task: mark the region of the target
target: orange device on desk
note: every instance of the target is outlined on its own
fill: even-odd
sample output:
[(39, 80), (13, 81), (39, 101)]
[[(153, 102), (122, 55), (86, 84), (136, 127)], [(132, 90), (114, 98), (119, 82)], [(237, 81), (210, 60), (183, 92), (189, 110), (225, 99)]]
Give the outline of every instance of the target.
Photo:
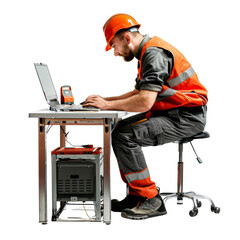
[(61, 87), (61, 104), (70, 104), (68, 105), (74, 104), (74, 98), (72, 93), (71, 86), (67, 85), (65, 85)]

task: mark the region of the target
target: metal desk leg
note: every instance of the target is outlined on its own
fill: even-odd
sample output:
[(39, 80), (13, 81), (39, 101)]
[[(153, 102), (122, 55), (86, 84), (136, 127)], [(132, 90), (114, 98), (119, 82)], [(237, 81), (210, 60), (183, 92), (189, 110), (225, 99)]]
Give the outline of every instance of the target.
[(111, 133), (111, 119), (105, 119), (104, 124), (104, 209), (103, 222), (107, 224), (110, 224), (111, 222), (111, 205), (110, 178), (110, 153)]
[[(64, 125), (60, 125), (60, 147), (66, 147), (66, 134), (65, 136), (66, 130), (66, 126)], [(65, 201), (60, 201), (60, 207), (63, 209), (65, 207), (66, 203)]]
[(39, 138), (39, 186), (39, 222), (45, 224), (47, 223), (47, 175), (46, 156), (46, 148), (45, 123), (45, 119), (43, 118), (39, 118), (38, 132)]
[(65, 147), (66, 145), (66, 139), (65, 135), (66, 131), (66, 126), (64, 125), (60, 125), (60, 147)]

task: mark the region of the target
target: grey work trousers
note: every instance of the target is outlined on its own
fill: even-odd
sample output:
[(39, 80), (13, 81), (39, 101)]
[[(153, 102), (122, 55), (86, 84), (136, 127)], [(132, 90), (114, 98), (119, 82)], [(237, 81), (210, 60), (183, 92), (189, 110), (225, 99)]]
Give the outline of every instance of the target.
[(186, 108), (181, 108), (163, 111), (154, 114), (146, 120), (145, 113), (141, 113), (119, 121), (112, 132), (112, 146), (117, 159), (122, 179), (128, 186), (129, 190), (129, 194), (147, 197), (149, 199), (157, 195), (157, 192), (155, 182), (151, 181), (149, 172), (142, 149), (142, 147), (160, 145), (180, 140), (183, 138), (189, 137), (197, 134), (203, 131), (206, 124), (206, 118), (207, 106), (202, 107)]

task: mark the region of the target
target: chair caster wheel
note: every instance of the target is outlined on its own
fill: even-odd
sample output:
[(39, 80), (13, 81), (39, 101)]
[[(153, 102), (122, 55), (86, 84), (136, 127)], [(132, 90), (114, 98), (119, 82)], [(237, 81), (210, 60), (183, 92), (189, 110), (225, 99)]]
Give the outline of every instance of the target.
[(198, 213), (198, 209), (191, 209), (193, 210), (189, 211), (189, 215), (192, 217), (195, 217)]
[(220, 212), (220, 208), (219, 207), (215, 207), (213, 204), (211, 207), (211, 211), (217, 214), (221, 213)]
[(197, 200), (196, 199), (197, 206), (199, 209), (202, 205), (201, 201)]

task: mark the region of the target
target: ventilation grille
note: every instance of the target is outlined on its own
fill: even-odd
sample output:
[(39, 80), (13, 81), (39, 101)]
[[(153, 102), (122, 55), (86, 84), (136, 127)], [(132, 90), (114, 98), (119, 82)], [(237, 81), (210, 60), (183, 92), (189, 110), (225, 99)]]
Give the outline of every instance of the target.
[(57, 189), (58, 194), (76, 195), (80, 194), (80, 195), (84, 194), (89, 195), (94, 194), (94, 184), (93, 179), (88, 179), (84, 180), (80, 179), (69, 179), (67, 180), (58, 180)]

